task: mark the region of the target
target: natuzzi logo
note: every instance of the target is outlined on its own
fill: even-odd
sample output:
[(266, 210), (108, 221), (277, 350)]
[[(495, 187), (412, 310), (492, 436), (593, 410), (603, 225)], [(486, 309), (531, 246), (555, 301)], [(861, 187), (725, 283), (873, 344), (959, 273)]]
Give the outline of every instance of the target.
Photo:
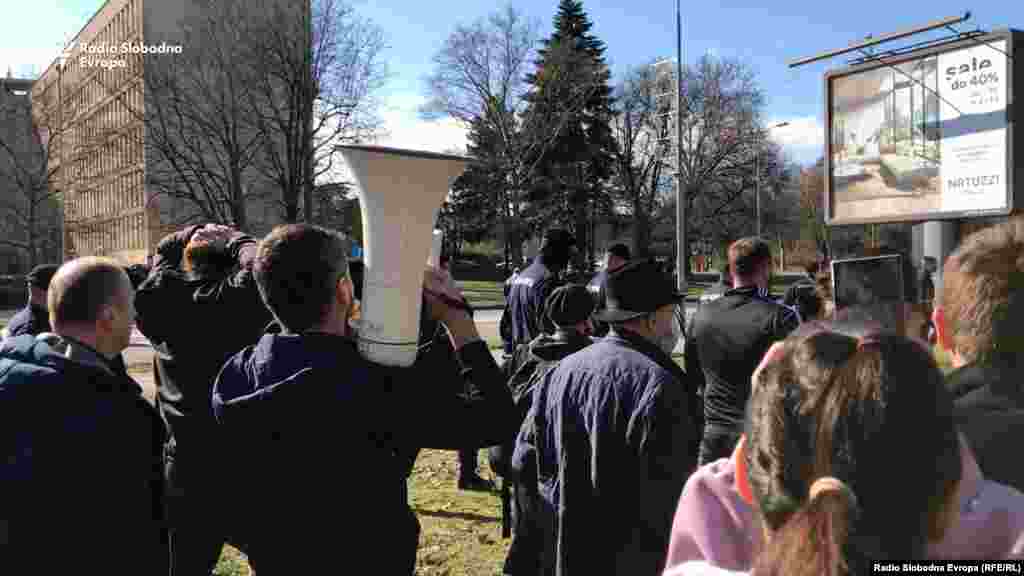
[(952, 80), (957, 76), (965, 73), (978, 72), (991, 67), (993, 63), (988, 59), (983, 59), (979, 60), (976, 56), (968, 62), (957, 66), (948, 66), (945, 72), (946, 74), (947, 80)]

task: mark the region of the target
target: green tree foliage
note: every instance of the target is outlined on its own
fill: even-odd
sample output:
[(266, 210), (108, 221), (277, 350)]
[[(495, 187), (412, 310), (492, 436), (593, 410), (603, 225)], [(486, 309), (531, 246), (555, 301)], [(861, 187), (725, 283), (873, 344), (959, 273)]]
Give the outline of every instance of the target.
[[(538, 228), (553, 224), (550, 219), (559, 219), (558, 225), (570, 224), (579, 239), (586, 239), (588, 209), (598, 197), (607, 194), (605, 185), (613, 173), (616, 146), (611, 126), (614, 113), (610, 73), (604, 58), (605, 44), (591, 33), (592, 25), (579, 0), (561, 0), (554, 22), (554, 30), (538, 52), (535, 71), (525, 78), (531, 88), (524, 98), (527, 103), (524, 126), (528, 140), (540, 140), (538, 133), (550, 134), (551, 145), (537, 149), (532, 177), (533, 200), (539, 203), (533, 215)], [(566, 104), (578, 101), (579, 105)]]

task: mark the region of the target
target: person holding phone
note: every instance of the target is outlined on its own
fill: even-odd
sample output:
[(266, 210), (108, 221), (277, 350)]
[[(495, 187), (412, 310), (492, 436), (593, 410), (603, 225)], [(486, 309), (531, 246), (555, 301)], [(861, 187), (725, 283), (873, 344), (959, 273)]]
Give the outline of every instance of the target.
[(832, 262), (833, 297), (836, 320), (866, 320), (875, 322), (887, 329), (912, 338), (927, 342), (929, 317), (928, 307), (919, 301), (917, 275), (911, 260), (900, 250), (882, 246), (879, 256), (839, 259)]

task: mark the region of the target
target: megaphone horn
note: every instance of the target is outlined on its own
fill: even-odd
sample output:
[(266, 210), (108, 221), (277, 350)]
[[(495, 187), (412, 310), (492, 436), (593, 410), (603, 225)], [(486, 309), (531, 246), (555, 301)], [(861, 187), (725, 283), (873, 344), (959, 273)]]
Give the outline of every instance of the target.
[(433, 232), (436, 216), (453, 182), (473, 159), (460, 156), (382, 147), (353, 145), (336, 147), (343, 156), (357, 184), (363, 218), (364, 273), (359, 330), (359, 349), (365, 358), (384, 365), (407, 367), (413, 364), (417, 356), (424, 266), (435, 242)]

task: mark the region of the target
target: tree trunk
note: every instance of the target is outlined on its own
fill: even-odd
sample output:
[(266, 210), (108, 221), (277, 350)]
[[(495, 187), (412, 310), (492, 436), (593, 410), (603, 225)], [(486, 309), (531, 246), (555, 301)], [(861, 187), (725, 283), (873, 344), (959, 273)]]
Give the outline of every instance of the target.
[(231, 210), (235, 228), (240, 231), (248, 232), (248, 226), (246, 205), (245, 188), (241, 181), (241, 172), (236, 165), (232, 170), (231, 195), (232, 201)]
[(632, 233), (634, 246), (633, 257), (639, 259), (644, 259), (648, 257), (650, 253), (650, 228), (649, 219), (640, 202), (637, 199), (634, 203), (632, 229)]

